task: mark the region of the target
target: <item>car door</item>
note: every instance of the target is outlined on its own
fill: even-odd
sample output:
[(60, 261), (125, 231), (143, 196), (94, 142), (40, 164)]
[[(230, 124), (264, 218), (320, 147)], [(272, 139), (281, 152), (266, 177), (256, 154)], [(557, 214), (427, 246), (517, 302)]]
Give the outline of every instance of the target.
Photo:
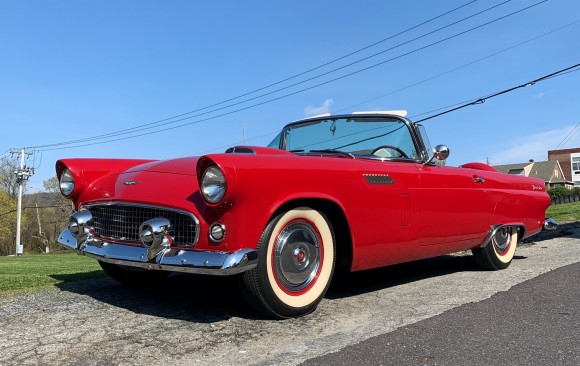
[(347, 195), (352, 200), (348, 206), (349, 222), (354, 240), (354, 255), (353, 270), (358, 270), (378, 267), (417, 259), (417, 252), (420, 216), (419, 200), (417, 194), (420, 183), (418, 171), (418, 165), (413, 162), (397, 162), (361, 159), (348, 162), (357, 165), (356, 173), (358, 182)]
[[(421, 167), (419, 171), (421, 188), (420, 195), (421, 216), (419, 245), (430, 255), (466, 249), (478, 244), (483, 241), (489, 231), (492, 212), (492, 203), (489, 190), (486, 186), (485, 171), (453, 167), (425, 165)], [(429, 246), (433, 249), (425, 249)]]

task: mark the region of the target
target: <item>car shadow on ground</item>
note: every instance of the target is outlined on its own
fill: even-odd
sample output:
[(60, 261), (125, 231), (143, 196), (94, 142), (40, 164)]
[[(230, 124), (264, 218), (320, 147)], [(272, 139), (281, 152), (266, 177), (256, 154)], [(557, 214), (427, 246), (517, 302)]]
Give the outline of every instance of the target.
[[(191, 322), (210, 323), (237, 317), (256, 320), (267, 319), (252, 309), (246, 302), (241, 290), (240, 277), (226, 277), (183, 274), (171, 274), (162, 284), (150, 284), (140, 287), (126, 286), (108, 278), (62, 283), (58, 285), (61, 290), (88, 296), (98, 301), (137, 313)], [(475, 271), (483, 271), (476, 265), (472, 255), (450, 255), (353, 273), (336, 273), (325, 298), (332, 299), (346, 298), (406, 284), (425, 279), (447, 275), (458, 272)], [(580, 223), (561, 225), (556, 231), (544, 232), (525, 240), (523, 245), (533, 245), (552, 238), (566, 236), (580, 238)], [(66, 280), (65, 275), (53, 275), (57, 280)], [(513, 260), (522, 260), (527, 257), (516, 255)]]
[(569, 237), (573, 238), (580, 239), (580, 222), (573, 222), (567, 223), (559, 224), (556, 230), (548, 231), (542, 231), (535, 235), (531, 236), (527, 238), (522, 241), (523, 244), (533, 244), (540, 243), (543, 241), (552, 239), (560, 237)]
[[(124, 285), (108, 278), (101, 278), (72, 282), (65, 282), (57, 285), (61, 290), (87, 296), (106, 304), (142, 314), (199, 323), (210, 323), (225, 320), (234, 317), (256, 320), (263, 320), (267, 319), (251, 308), (244, 299), (238, 277), (224, 277), (183, 274), (172, 274), (161, 284), (150, 284), (140, 287)], [(337, 274), (331, 285), (326, 297), (332, 299), (354, 296), (416, 281), (422, 279), (444, 275), (460, 271), (478, 270), (470, 257), (459, 257), (446, 256), (355, 273)], [(54, 275), (54, 279), (65, 280), (64, 275)]]
[[(259, 319), (259, 315), (254, 312), (246, 302), (242, 294), (236, 278), (196, 275), (175, 273), (170, 275), (161, 283), (151, 283), (140, 286), (125, 285), (107, 277), (100, 279), (62, 283), (57, 285), (60, 290), (87, 296), (109, 305), (121, 308), (137, 313), (177, 320), (200, 323), (211, 323), (228, 319), (232, 317)], [(60, 275), (55, 275), (54, 278), (60, 279)]]
[(349, 273), (337, 273), (327, 293), (326, 298), (335, 299), (355, 296), (366, 293), (407, 284), (429, 278), (443, 276), (458, 272), (482, 271), (476, 264), (471, 255), (447, 255), (434, 258), (416, 261), (369, 270)]

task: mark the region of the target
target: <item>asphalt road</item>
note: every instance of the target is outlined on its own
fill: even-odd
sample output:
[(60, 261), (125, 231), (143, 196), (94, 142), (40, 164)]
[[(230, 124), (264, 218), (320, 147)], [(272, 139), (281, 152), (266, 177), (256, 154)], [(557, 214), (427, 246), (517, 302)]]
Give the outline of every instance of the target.
[(0, 298), (0, 365), (161, 365), (252, 365), (383, 364), (439, 365), (444, 364), (549, 364), (578, 365), (580, 339), (578, 311), (580, 244), (580, 226), (572, 225), (560, 231), (556, 238), (538, 237), (533, 245), (519, 246), (512, 264), (507, 270), (490, 272), (477, 269), (470, 256), (450, 256), (349, 275), (334, 283), (316, 312), (303, 318), (278, 321), (260, 318), (246, 305), (235, 282), (222, 278), (175, 276), (170, 284), (160, 288), (130, 289), (107, 279), (68, 283), (59, 288), (26, 295)]
[(580, 365), (580, 262), (560, 268), (519, 284), (504, 292), (497, 293), (489, 299), (476, 303), (466, 304), (442, 314), (344, 348), (339, 352), (311, 359), (302, 364), (306, 366), (377, 365), (564, 365)]

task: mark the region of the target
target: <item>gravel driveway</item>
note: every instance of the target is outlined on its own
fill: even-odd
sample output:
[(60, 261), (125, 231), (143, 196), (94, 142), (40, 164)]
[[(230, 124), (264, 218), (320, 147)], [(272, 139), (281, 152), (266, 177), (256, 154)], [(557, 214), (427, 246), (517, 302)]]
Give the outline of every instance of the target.
[(580, 261), (580, 226), (569, 225), (559, 231), (560, 238), (538, 237), (519, 247), (512, 265), (506, 270), (493, 272), (481, 271), (474, 265), (471, 256), (447, 256), (424, 261), (347, 275), (334, 283), (316, 312), (303, 318), (278, 321), (261, 318), (246, 305), (235, 281), (224, 278), (211, 278), (183, 275), (173, 276), (170, 285), (162, 288), (130, 289), (107, 278), (66, 284), (59, 288), (20, 296), (0, 298), (0, 365), (66, 364), (71, 365), (153, 365), (162, 364), (185, 365), (232, 365), (249, 364), (272, 365), (294, 365), (313, 357), (335, 351), (369, 338), (436, 315), (463, 304), (480, 301), (545, 272)]

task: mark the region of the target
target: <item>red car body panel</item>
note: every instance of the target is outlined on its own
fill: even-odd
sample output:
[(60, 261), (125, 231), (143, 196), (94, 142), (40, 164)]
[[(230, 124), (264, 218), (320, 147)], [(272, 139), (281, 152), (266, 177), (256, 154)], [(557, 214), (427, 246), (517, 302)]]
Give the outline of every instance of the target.
[(268, 147), (236, 146), (223, 153), (169, 160), (67, 159), (58, 161), (56, 167), (61, 192), (76, 204), (68, 224), (58, 237), (59, 243), (96, 259), (107, 274), (122, 283), (145, 284), (164, 278), (170, 271), (214, 275), (241, 275), (240, 283), (245, 297), (256, 310), (276, 318), (301, 316), (313, 311), (325, 295), (336, 268), (357, 271), (471, 249), (475, 263), (486, 270), (506, 269), (513, 259), (518, 239), (545, 229), (554, 230), (558, 223), (544, 216), (550, 200), (542, 180), (500, 173), (491, 166), (479, 163), (469, 163), (459, 167), (444, 166), (450, 150), (444, 144), (430, 149), (423, 127), (404, 118), (406, 111), (377, 111), (334, 116), (323, 115), (287, 124)]
[[(460, 167), (431, 166), (412, 162), (398, 162), (367, 159), (353, 159), (337, 156), (299, 156), (282, 150), (252, 147), (255, 153), (224, 153), (163, 161), (102, 159), (66, 159), (57, 161), (57, 173), (66, 166), (78, 180), (72, 197), (78, 210), (84, 205), (100, 202), (124, 202), (166, 207), (189, 212), (199, 219), (199, 238), (194, 250), (230, 252), (246, 248), (255, 248), (264, 229), (277, 210), (293, 201), (329, 202), (346, 217), (352, 250), (351, 270), (356, 271), (474, 248), (483, 245), (493, 225), (518, 222), (525, 226), (527, 236), (541, 230), (546, 208), (551, 203), (541, 180), (498, 173), (484, 165), (470, 164)], [(199, 191), (199, 177), (208, 165), (218, 165), (226, 176), (227, 190), (223, 200), (215, 206), (206, 202)], [(224, 241), (215, 243), (208, 239), (208, 226), (217, 220), (227, 227), (227, 235)], [(372, 184), (368, 176), (388, 177), (389, 184)]]

